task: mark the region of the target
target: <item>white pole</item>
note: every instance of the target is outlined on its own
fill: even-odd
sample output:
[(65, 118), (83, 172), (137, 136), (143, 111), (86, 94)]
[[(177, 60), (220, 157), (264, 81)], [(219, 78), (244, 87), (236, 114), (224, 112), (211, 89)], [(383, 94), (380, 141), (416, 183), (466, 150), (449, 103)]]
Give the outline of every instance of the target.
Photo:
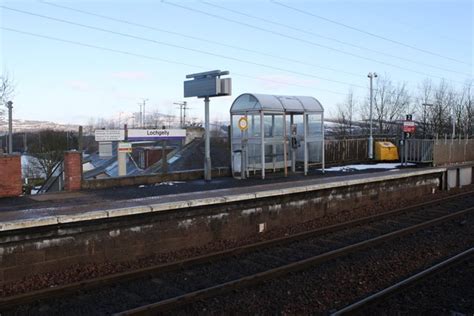
[(146, 100), (143, 100), (143, 126), (141, 127), (146, 127), (146, 112), (145, 110)]
[(142, 112), (142, 105), (143, 104), (139, 103), (140, 110), (139, 115), (139, 127), (141, 128), (143, 127)]
[[(296, 150), (297, 149), (293, 148), (291, 141), (292, 141), (293, 134), (292, 133), (292, 127), (294, 124), (294, 116), (295, 115), (291, 114), (290, 119), (290, 142), (291, 160), (291, 170), (294, 174), (296, 171)], [(296, 135), (293, 136), (296, 137)]]
[(287, 125), (286, 112), (284, 112), (283, 117), (283, 144), (284, 166), (284, 173), (286, 178), (288, 176), (287, 163), (288, 163), (287, 158), (287, 151), (288, 153), (287, 146)]
[(12, 101), (8, 101), (7, 104), (9, 118), (8, 129), (9, 127), (8, 145), (8, 153), (11, 154), (13, 153), (13, 149), (12, 126), (12, 113), (13, 103)]
[(117, 149), (118, 153), (117, 152), (118, 166), (118, 176), (126, 176), (127, 174), (127, 165), (126, 167), (127, 159), (127, 153), (125, 152), (121, 152), (120, 149), (120, 144)]
[(325, 137), (324, 120), (324, 111), (321, 115), (322, 134), (322, 171), (324, 174), (325, 170)]
[(211, 167), (210, 146), (210, 131), (209, 104), (209, 97), (205, 97), (204, 101), (205, 105), (205, 157), (204, 174), (206, 182), (211, 180)]
[(372, 130), (373, 124), (372, 120), (373, 110), (373, 77), (372, 73), (369, 73), (370, 85), (370, 100), (369, 121), (369, 134), (368, 153), (369, 159), (373, 159), (373, 135)]
[(260, 113), (260, 122), (261, 142), (261, 169), (262, 179), (265, 179), (265, 147), (264, 128), (264, 114), (262, 110)]
[(455, 116), (454, 109), (450, 110), (452, 111), (452, 116), (451, 114), (452, 118), (452, 139), (456, 138), (455, 137)]
[(308, 150), (307, 141), (308, 133), (307, 129), (308, 129), (307, 115), (305, 112), (303, 115), (303, 119), (304, 137), (304, 175), (307, 175), (308, 171)]
[(186, 125), (186, 117), (187, 103), (185, 100), (183, 103), (183, 127), (182, 127), (183, 129)]

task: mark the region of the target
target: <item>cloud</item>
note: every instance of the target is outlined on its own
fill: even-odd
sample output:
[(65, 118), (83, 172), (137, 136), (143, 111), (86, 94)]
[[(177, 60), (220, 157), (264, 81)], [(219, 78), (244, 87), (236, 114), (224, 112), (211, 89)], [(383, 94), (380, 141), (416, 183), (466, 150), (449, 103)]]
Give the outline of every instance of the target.
[(84, 91), (90, 91), (93, 89), (91, 85), (88, 82), (80, 80), (72, 80), (66, 82), (66, 85), (75, 90)]
[(148, 73), (140, 71), (121, 71), (123, 72), (118, 72), (112, 73), (112, 77), (119, 79), (134, 80), (146, 80), (150, 78), (150, 76)]

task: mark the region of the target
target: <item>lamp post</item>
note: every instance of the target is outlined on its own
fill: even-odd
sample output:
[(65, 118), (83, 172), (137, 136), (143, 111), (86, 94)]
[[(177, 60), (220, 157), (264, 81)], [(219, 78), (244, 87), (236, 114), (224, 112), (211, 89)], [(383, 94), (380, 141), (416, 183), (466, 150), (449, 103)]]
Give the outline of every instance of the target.
[(454, 107), (451, 108), (451, 112), (452, 128), (452, 137), (453, 141), (455, 137), (455, 124), (456, 126), (455, 119), (455, 114)]
[(186, 125), (186, 117), (187, 103), (188, 102), (185, 101), (181, 102), (176, 102), (172, 104), (179, 105), (180, 113), (180, 128), (184, 128)]
[(146, 128), (146, 112), (145, 108), (146, 106), (146, 102), (150, 99), (144, 98), (143, 98), (141, 103), (138, 103), (138, 104), (140, 107), (140, 128)]
[(8, 126), (9, 130), (8, 143), (8, 153), (11, 154), (13, 153), (13, 149), (12, 142), (13, 141), (12, 134), (12, 115), (13, 103), (12, 101), (8, 101), (6, 105), (6, 106), (8, 109), (9, 124)]
[(423, 139), (425, 139), (426, 135), (426, 107), (429, 106), (433, 106), (433, 104), (431, 103), (422, 103), (423, 109)]
[(377, 78), (377, 74), (375, 72), (373, 73), (369, 72), (368, 77), (370, 80), (370, 100), (369, 121), (369, 134), (368, 153), (369, 159), (373, 159), (373, 135), (372, 131), (373, 121), (372, 114), (373, 116), (373, 78)]

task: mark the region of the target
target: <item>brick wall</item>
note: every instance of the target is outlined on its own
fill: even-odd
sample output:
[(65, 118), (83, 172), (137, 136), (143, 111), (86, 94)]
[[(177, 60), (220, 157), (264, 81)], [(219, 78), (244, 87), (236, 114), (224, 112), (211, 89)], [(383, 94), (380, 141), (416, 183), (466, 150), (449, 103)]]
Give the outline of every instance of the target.
[(21, 162), (21, 155), (0, 155), (0, 198), (5, 197), (18, 196), (22, 194), (22, 185)]
[(386, 181), (319, 190), (307, 192), (212, 206), (191, 207), (165, 212), (150, 213), (107, 220), (100, 220), (58, 225), (47, 227), (0, 233), (0, 285), (33, 275), (70, 268), (77, 264), (95, 262), (105, 262), (118, 263), (146, 257), (158, 253), (164, 253), (192, 247), (201, 247), (211, 242), (217, 242), (229, 239), (243, 239), (258, 233), (259, 224), (263, 224), (269, 230), (284, 226), (296, 224), (335, 214), (355, 207), (370, 206), (375, 201), (393, 202), (402, 199), (416, 199), (424, 195), (430, 194), (440, 186), (440, 173)]
[(64, 187), (65, 191), (76, 191), (81, 189), (82, 175), (82, 156), (81, 152), (75, 151), (65, 152), (64, 161), (64, 167), (65, 185)]

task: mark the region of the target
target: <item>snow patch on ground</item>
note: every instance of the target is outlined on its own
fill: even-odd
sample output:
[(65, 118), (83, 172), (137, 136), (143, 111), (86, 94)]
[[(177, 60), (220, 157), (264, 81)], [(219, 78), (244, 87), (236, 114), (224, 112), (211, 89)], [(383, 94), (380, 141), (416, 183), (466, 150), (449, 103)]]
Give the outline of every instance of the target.
[[(165, 182), (156, 183), (153, 185), (150, 186), (173, 186), (177, 184), (186, 183), (183, 181), (163, 181)], [(137, 187), (142, 188), (144, 188), (148, 186), (146, 185), (140, 185)]]
[[(364, 170), (375, 169), (385, 169), (389, 170), (391, 169), (395, 169), (401, 166), (401, 164), (399, 163), (379, 163), (375, 164), (358, 164), (341, 166), (337, 166), (329, 168), (325, 168), (325, 171), (331, 172), (332, 171), (338, 171), (347, 172)], [(408, 163), (407, 166), (414, 166), (416, 165), (412, 163)]]

